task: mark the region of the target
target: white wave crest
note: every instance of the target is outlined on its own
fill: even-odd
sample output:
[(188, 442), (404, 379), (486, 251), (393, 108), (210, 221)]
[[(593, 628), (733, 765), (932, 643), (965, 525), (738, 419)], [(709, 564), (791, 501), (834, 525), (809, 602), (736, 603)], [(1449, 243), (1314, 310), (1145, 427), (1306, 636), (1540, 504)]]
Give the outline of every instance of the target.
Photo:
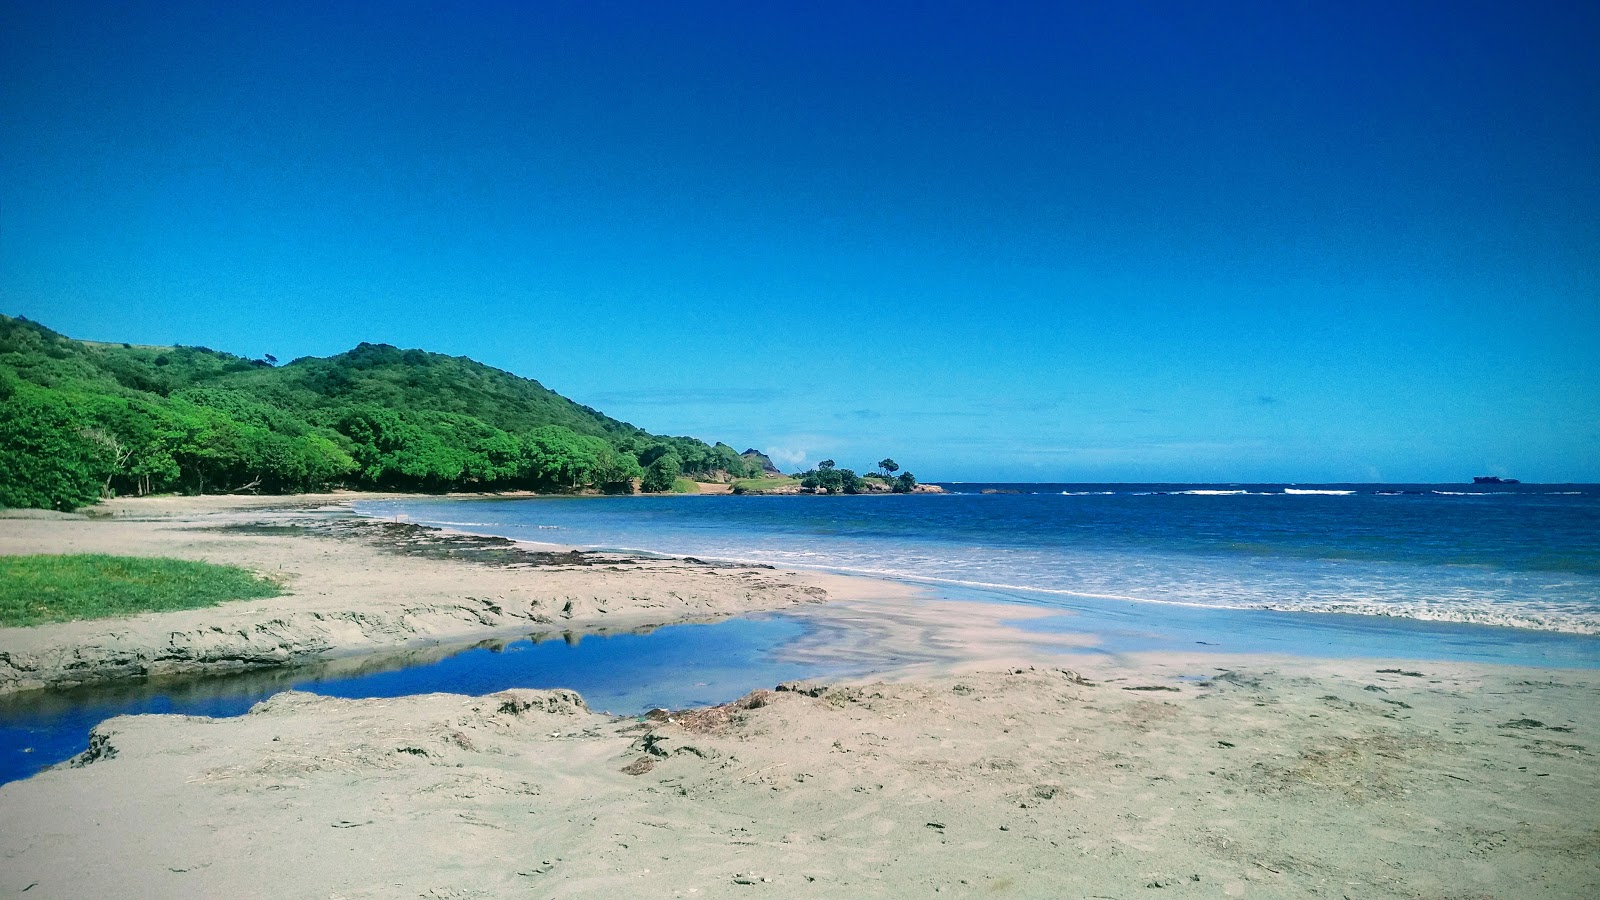
[(1283, 493), (1291, 495), (1334, 495), (1338, 496), (1351, 495), (1357, 493), (1353, 490), (1319, 489), (1306, 489), (1284, 488)]

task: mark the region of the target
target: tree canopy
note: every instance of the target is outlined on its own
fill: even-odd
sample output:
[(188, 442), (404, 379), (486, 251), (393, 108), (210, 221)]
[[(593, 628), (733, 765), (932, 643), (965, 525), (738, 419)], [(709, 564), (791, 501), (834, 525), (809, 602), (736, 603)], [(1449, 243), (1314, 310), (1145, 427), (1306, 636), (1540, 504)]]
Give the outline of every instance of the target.
[(761, 462), (743, 457), (727, 444), (656, 435), (582, 406), (533, 381), (463, 358), (369, 343), (329, 358), (304, 357), (278, 367), (272, 357), (254, 360), (201, 347), (153, 347), (76, 341), (25, 319), (0, 316), (0, 505), (71, 509), (112, 493), (252, 491), (282, 493), (337, 487), (431, 491), (630, 487), (655, 462), (658, 473), (704, 477), (761, 475)]

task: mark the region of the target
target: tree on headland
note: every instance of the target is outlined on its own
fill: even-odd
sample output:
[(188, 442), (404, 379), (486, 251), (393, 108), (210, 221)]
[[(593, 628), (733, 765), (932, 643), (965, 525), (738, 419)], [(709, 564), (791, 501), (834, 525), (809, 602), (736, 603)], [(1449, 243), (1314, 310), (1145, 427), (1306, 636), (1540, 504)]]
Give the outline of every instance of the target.
[(878, 462), (878, 468), (885, 474), (891, 476), (900, 469), (899, 465), (891, 458), (886, 458)]
[(641, 481), (641, 489), (646, 492), (659, 493), (671, 491), (676, 480), (681, 473), (681, 462), (678, 456), (670, 452), (659, 456), (645, 467), (644, 474)]
[(909, 472), (904, 472), (895, 481), (892, 490), (895, 493), (912, 493), (915, 489), (917, 485), (917, 481), (914, 475)]
[(817, 468), (801, 475), (801, 487), (832, 493), (857, 494), (864, 488), (864, 480), (851, 470), (838, 468), (829, 460), (828, 465), (818, 464)]
[[(198, 346), (155, 347), (75, 341), (28, 320), (0, 315), (0, 482), (9, 479), (0, 506), (73, 507), (115, 494), (249, 492), (288, 493), (333, 487), (426, 491), (531, 489), (629, 491), (650, 464), (669, 454), (677, 461), (673, 477), (726, 480), (761, 476), (766, 457), (747, 458), (725, 443), (710, 444), (692, 437), (655, 435), (571, 401), (533, 381), (462, 358), (369, 343), (329, 358), (303, 357), (279, 366), (272, 353), (253, 360)], [(656, 466), (658, 484), (673, 465)]]

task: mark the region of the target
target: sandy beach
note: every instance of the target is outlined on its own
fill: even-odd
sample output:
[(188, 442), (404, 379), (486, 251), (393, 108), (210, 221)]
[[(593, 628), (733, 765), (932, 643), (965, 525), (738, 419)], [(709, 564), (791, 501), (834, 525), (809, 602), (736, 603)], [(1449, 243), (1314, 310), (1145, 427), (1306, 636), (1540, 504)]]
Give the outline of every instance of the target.
[(721, 707), (618, 718), (593, 712), (571, 691), (528, 691), (354, 701), (283, 692), (238, 719), (126, 716), (102, 724), (82, 758), (0, 790), (0, 892), (38, 897), (131, 896), (441, 897), (802, 896), (1586, 897), (1600, 894), (1600, 775), (1593, 759), (1600, 707), (1596, 672), (1482, 666), (1180, 654), (1109, 656), (1011, 627), (1018, 610), (932, 600), (884, 583), (673, 560), (529, 558), (516, 547), (426, 535), (403, 523), (356, 523), (316, 507), (339, 498), (252, 504), (210, 499), (119, 503), (110, 518), (0, 520), (0, 552), (110, 552), (173, 555), (281, 572), (291, 591), (281, 598), (131, 620), (0, 630), (0, 655), (12, 690), (129, 674), (269, 665), (547, 628), (600, 629), (788, 607), (830, 623), (796, 653), (893, 656), (897, 667), (860, 680), (777, 685)]
[(293, 497), (176, 497), (108, 501), (91, 516), (0, 517), (0, 554), (83, 553), (174, 557), (240, 566), (270, 576), (286, 587), (284, 596), (212, 608), (119, 619), (0, 629), (0, 694), (137, 676), (222, 672), (308, 662), (362, 653), (533, 633), (597, 633), (684, 621), (708, 621), (755, 610), (785, 608), (851, 596), (858, 580), (792, 572), (780, 578), (770, 569), (628, 555), (563, 553), (561, 548), (526, 549), (503, 539), (451, 534), (399, 522), (355, 518), (344, 506), (351, 494)]

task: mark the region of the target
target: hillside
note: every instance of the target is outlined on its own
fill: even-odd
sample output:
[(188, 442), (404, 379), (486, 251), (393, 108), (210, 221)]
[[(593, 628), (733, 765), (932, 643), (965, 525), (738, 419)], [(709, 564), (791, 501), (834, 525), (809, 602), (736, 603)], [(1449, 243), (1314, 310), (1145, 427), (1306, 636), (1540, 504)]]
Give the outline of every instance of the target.
[(72, 508), (108, 493), (237, 491), (289, 492), (337, 486), (400, 490), (631, 489), (632, 479), (643, 478), (648, 489), (661, 489), (680, 474), (751, 476), (761, 468), (724, 444), (653, 434), (567, 399), (534, 381), (460, 357), (366, 343), (330, 358), (305, 357), (280, 366), (199, 347), (158, 347), (77, 341), (25, 319), (0, 316), (0, 505)]

